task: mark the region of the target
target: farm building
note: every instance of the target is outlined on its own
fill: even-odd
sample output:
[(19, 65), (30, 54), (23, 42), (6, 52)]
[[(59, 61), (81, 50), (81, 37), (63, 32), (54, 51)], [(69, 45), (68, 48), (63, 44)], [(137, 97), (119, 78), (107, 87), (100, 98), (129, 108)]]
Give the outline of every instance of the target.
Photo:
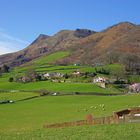
[(60, 73), (47, 73), (43, 75), (45, 78), (60, 78), (64, 76), (64, 74)]
[(81, 72), (78, 70), (75, 71), (71, 74), (76, 77), (81, 75)]
[(140, 92), (140, 83), (135, 83), (131, 85), (129, 85), (129, 91), (132, 92), (136, 92), (136, 93)]
[(97, 77), (93, 79), (93, 83), (96, 84), (102, 88), (106, 88), (106, 78), (102, 77)]
[(102, 83), (106, 82), (106, 78), (102, 77), (97, 77), (93, 79), (93, 83)]
[(121, 119), (125, 119), (127, 117), (132, 117), (130, 118), (134, 117), (132, 118), (137, 117), (139, 117), (139, 121), (140, 119), (140, 107), (135, 107), (137, 108), (131, 108), (118, 111), (113, 113), (113, 116), (116, 120), (119, 119), (117, 120)]

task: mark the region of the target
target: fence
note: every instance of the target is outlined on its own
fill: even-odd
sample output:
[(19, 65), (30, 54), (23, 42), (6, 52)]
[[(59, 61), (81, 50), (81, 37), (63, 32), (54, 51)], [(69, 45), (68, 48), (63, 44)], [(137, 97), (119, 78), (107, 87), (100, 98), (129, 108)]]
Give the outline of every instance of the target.
[(47, 128), (51, 128), (66, 127), (74, 126), (89, 125), (104, 124), (111, 124), (115, 122), (113, 116), (110, 116), (106, 117), (96, 118), (92, 120), (82, 120), (70, 122), (57, 123), (53, 124), (46, 124), (42, 127)]

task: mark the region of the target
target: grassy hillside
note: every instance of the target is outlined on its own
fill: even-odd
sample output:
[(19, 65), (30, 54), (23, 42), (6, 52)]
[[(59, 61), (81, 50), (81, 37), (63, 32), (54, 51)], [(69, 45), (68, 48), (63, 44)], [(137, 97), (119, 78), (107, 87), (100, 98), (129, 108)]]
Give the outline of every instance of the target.
[[(74, 71), (76, 70), (80, 70), (82, 72), (95, 72), (95, 67), (94, 67), (90, 66), (79, 66), (71, 65), (65, 66), (55, 65), (51, 64), (51, 63), (68, 55), (69, 55), (69, 52), (66, 52), (60, 51), (47, 56), (40, 57), (40, 58), (35, 60), (31, 62), (29, 62), (19, 67), (14, 68), (10, 73), (6, 73), (1, 76), (0, 79), (0, 89), (3, 90), (37, 90), (46, 89), (50, 91), (57, 92), (67, 92), (65, 93), (72, 92), (86, 92), (105, 93), (118, 93), (122, 92), (118, 89), (114, 87), (106, 88), (108, 89), (103, 89), (91, 83), (87, 83), (88, 81), (92, 81), (92, 78), (86, 78), (82, 77), (78, 78), (71, 78), (67, 81), (71, 81), (71, 83), (55, 83), (47, 81), (26, 83), (26, 84), (15, 82), (8, 82), (10, 76), (11, 77), (15, 77), (17, 76), (24, 75), (29, 69), (33, 69), (39, 73), (44, 73), (51, 72), (49, 73), (58, 72), (65, 74), (65, 73), (70, 74)], [(96, 67), (96, 68), (103, 68), (111, 70), (109, 71), (114, 71), (119, 68), (123, 66), (122, 65), (116, 64), (110, 64), (112, 65), (100, 66)], [(102, 76), (106, 76), (108, 75), (104, 75)]]
[(55, 61), (56, 61), (63, 58), (64, 57), (68, 56), (69, 54), (69, 52), (65, 51), (58, 51), (60, 52), (56, 52), (46, 56), (43, 56), (32, 61), (24, 64), (21, 66), (14, 69), (15, 72), (23, 72), (28, 69), (31, 68), (35, 69), (40, 68), (46, 67), (50, 66), (50, 63), (55, 63)]
[(39, 57), (41, 58), (32, 61), (32, 64), (35, 65), (42, 65), (50, 63), (53, 63), (59, 59), (60, 59), (69, 55), (69, 52), (64, 51), (66, 52), (60, 51), (59, 52), (53, 53), (47, 56)]
[[(60, 60), (65, 57), (69, 55), (70, 53), (66, 51), (58, 51), (60, 52), (56, 52), (46, 56), (43, 56), (34, 60), (23, 65), (15, 68), (12, 70), (12, 74), (20, 73), (24, 73), (26, 71), (31, 68), (37, 71), (38, 72), (42, 73), (43, 72), (56, 72), (69, 73), (73, 72), (73, 71), (78, 69), (79, 70), (82, 72), (95, 72), (95, 67), (91, 66), (81, 66), (69, 65), (65, 66), (57, 65), (53, 65), (54, 62), (58, 60)], [(106, 69), (110, 69), (108, 70), (113, 71), (120, 68), (121, 67), (123, 66), (119, 64), (109, 64), (111, 65), (101, 66), (96, 68), (104, 67)]]
[(0, 89), (3, 90), (40, 90), (45, 89), (49, 91), (56, 92), (63, 92), (67, 93), (76, 92), (83, 92), (84, 94), (84, 92), (88, 93), (86, 92), (101, 93), (118, 93), (122, 92), (117, 89), (113, 88), (109, 88), (105, 89), (98, 87), (98, 86), (91, 83), (56, 83), (44, 81), (45, 82), (35, 82), (23, 84), (24, 83), (16, 83), (14, 82), (10, 83), (11, 82), (5, 82), (0, 84)]

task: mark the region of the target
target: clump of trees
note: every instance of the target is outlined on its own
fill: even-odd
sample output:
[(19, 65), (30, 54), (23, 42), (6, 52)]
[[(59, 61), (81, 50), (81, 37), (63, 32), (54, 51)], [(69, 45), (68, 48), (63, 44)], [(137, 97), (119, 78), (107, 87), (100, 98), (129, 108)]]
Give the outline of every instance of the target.
[(1, 77), (2, 73), (6, 73), (10, 72), (10, 67), (9, 66), (4, 64), (4, 66), (3, 64), (0, 68), (0, 75)]
[(135, 75), (140, 74), (140, 57), (133, 54), (127, 54), (129, 53), (125, 54), (121, 61), (124, 65), (125, 67), (125, 69), (128, 73), (134, 75), (132, 74), (137, 74)]
[(66, 79), (70, 78), (70, 74), (69, 76), (66, 72), (66, 75), (65, 73), (63, 77)]
[(118, 68), (113, 71), (111, 71), (111, 73), (112, 77), (116, 79), (116, 81), (120, 81), (121, 79), (125, 79), (126, 77), (126, 72), (124, 67), (120, 67)]
[[(33, 69), (29, 69), (25, 72), (24, 76), (17, 76), (15, 79), (15, 83), (16, 82), (20, 82), (25, 83), (30, 82), (34, 82), (43, 80), (43, 77), (34, 70)], [(10, 82), (14, 81), (14, 78), (12, 77), (9, 78), (9, 82)]]
[(98, 68), (96, 66), (95, 70), (97, 74), (98, 73), (108, 75), (110, 74), (110, 69), (102, 67)]

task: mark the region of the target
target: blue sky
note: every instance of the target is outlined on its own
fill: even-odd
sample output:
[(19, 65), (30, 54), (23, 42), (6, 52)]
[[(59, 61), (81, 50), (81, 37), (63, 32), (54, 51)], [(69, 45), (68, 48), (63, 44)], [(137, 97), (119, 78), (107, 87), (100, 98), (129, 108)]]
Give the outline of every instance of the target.
[(67, 29), (86, 28), (98, 31), (105, 29), (107, 27), (122, 21), (127, 21), (132, 22), (136, 24), (140, 24), (140, 0), (0, 0), (0, 54), (16, 51), (26, 47), (28, 45), (41, 33), (49, 35), (53, 35), (60, 30)]

